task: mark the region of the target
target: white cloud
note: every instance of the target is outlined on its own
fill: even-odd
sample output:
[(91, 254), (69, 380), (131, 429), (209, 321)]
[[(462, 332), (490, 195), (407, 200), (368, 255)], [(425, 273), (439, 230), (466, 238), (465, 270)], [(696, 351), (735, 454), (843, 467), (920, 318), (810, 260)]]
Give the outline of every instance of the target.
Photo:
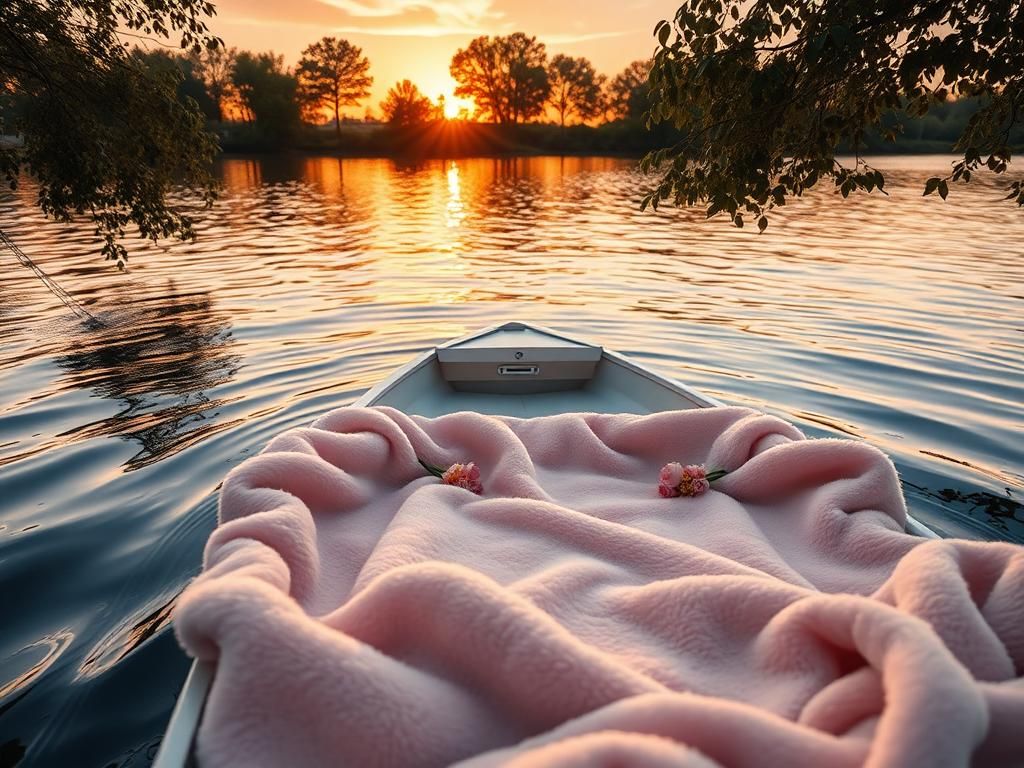
[(490, 30), (461, 26), (424, 25), (420, 26), (413, 25), (386, 27), (335, 26), (329, 26), (331, 32), (342, 34), (405, 37), (437, 37), (449, 35), (478, 35), (494, 33)]
[(615, 37), (621, 36), (628, 33), (624, 31), (608, 31), (606, 32), (582, 33), (578, 34), (574, 33), (566, 33), (538, 34), (537, 37), (546, 44), (568, 44)]
[[(316, 28), (327, 34), (363, 35), (377, 37), (420, 37), (467, 36), (505, 34), (530, 25), (512, 21), (506, 12), (494, 7), (496, 0), (315, 0), (318, 4), (335, 10), (337, 14), (320, 20), (265, 18), (248, 13), (230, 18), (231, 23), (265, 27), (286, 26)], [(604, 31), (588, 32), (578, 29), (546, 33), (535, 28), (527, 30), (548, 45), (566, 45), (622, 36), (626, 31)]]
[[(501, 20), (501, 14), (492, 8), (492, 0), (319, 0), (325, 5), (338, 9), (355, 18), (383, 20), (388, 19), (400, 22), (404, 19), (413, 18), (421, 22), (428, 17), (433, 23), (396, 24), (394, 29), (401, 30), (390, 34), (430, 34), (426, 30), (435, 30), (432, 34), (452, 34), (460, 32), (477, 32), (482, 29), (495, 27)], [(362, 25), (352, 25), (352, 29), (342, 31), (362, 31), (372, 34), (384, 34), (374, 26), (364, 30)]]

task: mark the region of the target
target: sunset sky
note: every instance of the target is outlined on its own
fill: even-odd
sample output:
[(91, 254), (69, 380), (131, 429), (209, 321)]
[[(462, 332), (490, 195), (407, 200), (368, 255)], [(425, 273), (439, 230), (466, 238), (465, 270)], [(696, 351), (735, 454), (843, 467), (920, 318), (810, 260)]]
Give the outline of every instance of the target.
[(535, 35), (547, 45), (549, 56), (558, 52), (590, 58), (599, 72), (612, 76), (636, 58), (648, 57), (654, 48), (652, 31), (657, 19), (672, 15), (678, 3), (647, 0), (419, 0), (219, 0), (211, 27), (229, 46), (283, 54), (289, 67), (296, 63), (303, 48), (321, 37), (331, 35), (345, 38), (361, 47), (370, 60), (374, 81), (372, 97), (360, 108), (347, 110), (350, 115), (362, 117), (368, 104), (379, 115), (379, 103), (393, 83), (407, 77), (432, 99), (443, 92), (450, 101), (454, 84), (448, 70), (453, 53), (477, 35), (521, 31)]

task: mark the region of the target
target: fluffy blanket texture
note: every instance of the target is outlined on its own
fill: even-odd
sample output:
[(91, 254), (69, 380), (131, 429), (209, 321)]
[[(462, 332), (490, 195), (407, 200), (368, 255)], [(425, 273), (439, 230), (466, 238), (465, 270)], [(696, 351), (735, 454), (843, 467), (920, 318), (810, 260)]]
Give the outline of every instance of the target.
[[(461, 413), (430, 420), (387, 409), (344, 408), (282, 436), (231, 473), (222, 487), (220, 525), (208, 540), (204, 572), (183, 594), (175, 615), (179, 639), (192, 656), (216, 661), (217, 670), (196, 745), (202, 766), (443, 765), (464, 761), (465, 766), (955, 766), (1024, 764), (1024, 549), (1008, 544), (921, 540), (902, 533), (905, 509), (895, 469), (878, 449), (849, 440), (810, 440), (779, 419), (738, 407), (641, 416), (574, 414), (526, 420)], [(731, 471), (698, 498), (660, 498), (658, 469), (671, 460)], [(423, 470), (417, 459), (439, 466), (472, 459), (482, 469), (483, 495), (443, 484)]]

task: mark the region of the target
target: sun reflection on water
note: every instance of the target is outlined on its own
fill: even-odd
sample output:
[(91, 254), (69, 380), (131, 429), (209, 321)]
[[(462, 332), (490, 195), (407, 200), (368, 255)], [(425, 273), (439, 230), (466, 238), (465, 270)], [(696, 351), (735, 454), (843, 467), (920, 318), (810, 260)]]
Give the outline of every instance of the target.
[(446, 205), (446, 223), (449, 228), (460, 226), (465, 215), (461, 196), (459, 172), (459, 166), (455, 161), (451, 161), (446, 174), (447, 179), (448, 199)]

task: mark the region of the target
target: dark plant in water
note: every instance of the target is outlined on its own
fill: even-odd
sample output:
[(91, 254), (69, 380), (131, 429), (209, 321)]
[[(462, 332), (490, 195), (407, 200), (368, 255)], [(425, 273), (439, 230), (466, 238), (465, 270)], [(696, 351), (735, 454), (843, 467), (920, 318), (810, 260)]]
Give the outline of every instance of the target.
[[(658, 185), (643, 199), (644, 207), (666, 201), (679, 205), (706, 204), (708, 217), (724, 211), (738, 227), (750, 216), (764, 230), (768, 211), (828, 177), (844, 197), (856, 190), (884, 190), (884, 175), (863, 161), (859, 153), (872, 129), (888, 133), (892, 139), (900, 129), (883, 119), (897, 109), (919, 117), (950, 98), (983, 97), (955, 145), (958, 156), (947, 176), (928, 179), (924, 193), (947, 197), (950, 182), (968, 182), (979, 168), (1005, 173), (1011, 156), (1011, 133), (1024, 119), (1024, 5), (1017, 0), (828, 0), (812, 3), (793, 0), (688, 0), (670, 20), (660, 21), (654, 29), (658, 44), (649, 78), (652, 99), (647, 124), (669, 122), (684, 133), (678, 144), (647, 154), (642, 168), (662, 172)], [(1011, 182), (1007, 197), (1024, 206), (1024, 181)], [(835, 155), (845, 145), (857, 156), (848, 164)]]
[(0, 1), (0, 112), (12, 116), (0, 132), (21, 135), (22, 146), (0, 145), (0, 175), (14, 188), (23, 169), (38, 183), (38, 204), (44, 213), (62, 222), (85, 216), (94, 221), (104, 255), (122, 265), (128, 254), (121, 242), (132, 225), (142, 237), (195, 239), (191, 218), (167, 198), (171, 188), (181, 184), (210, 204), (216, 189), (209, 167), (217, 149), (216, 138), (206, 130), (204, 116), (193, 98), (179, 96), (180, 69), (173, 67), (151, 67), (144, 57), (133, 55), (126, 41), (173, 39), (176, 47), (193, 52), (223, 44), (209, 33), (204, 18), (214, 13), (214, 4), (203, 0), (72, 0), (44, 3), (33, 0)]

